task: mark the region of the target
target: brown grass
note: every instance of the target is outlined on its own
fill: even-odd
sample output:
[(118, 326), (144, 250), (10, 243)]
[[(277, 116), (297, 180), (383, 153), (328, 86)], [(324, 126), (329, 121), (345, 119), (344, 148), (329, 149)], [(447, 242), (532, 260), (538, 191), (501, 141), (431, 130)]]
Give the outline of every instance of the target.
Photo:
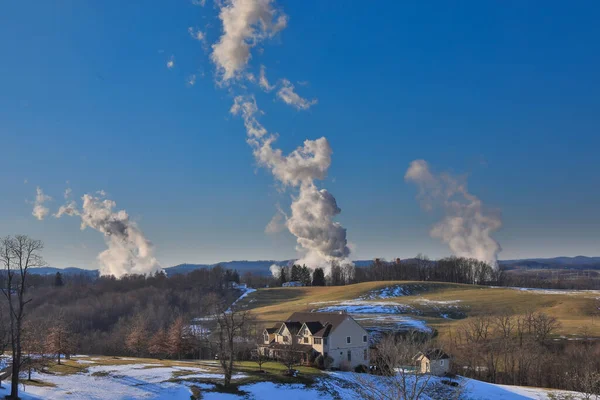
[(420, 318), (443, 333), (462, 321), (429, 316), (432, 306), (419, 304), (420, 300), (425, 299), (442, 301), (453, 300), (460, 300), (459, 306), (468, 318), (481, 315), (514, 314), (521, 314), (531, 310), (543, 312), (558, 319), (561, 324), (558, 334), (577, 337), (585, 329), (594, 336), (600, 336), (600, 317), (598, 307), (597, 294), (582, 292), (574, 294), (556, 294), (538, 293), (507, 288), (492, 288), (483, 286), (427, 282), (394, 281), (396, 282), (368, 282), (345, 286), (333, 287), (267, 288), (258, 290), (245, 298), (244, 303), (257, 319), (267, 325), (284, 320), (294, 311), (309, 311), (323, 305), (310, 303), (350, 300), (355, 299), (371, 291), (394, 285), (422, 285), (426, 290), (416, 295), (387, 299), (411, 305), (425, 313), (426, 317)]

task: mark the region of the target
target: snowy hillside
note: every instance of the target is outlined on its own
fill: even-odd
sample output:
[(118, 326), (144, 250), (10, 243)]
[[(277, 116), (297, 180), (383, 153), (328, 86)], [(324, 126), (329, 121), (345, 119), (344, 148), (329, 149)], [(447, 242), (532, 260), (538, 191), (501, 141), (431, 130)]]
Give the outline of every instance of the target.
[[(295, 400), (308, 399), (331, 400), (336, 399), (349, 400), (358, 398), (355, 383), (358, 376), (379, 381), (381, 377), (340, 372), (319, 373), (311, 385), (257, 381), (244, 373), (236, 373), (233, 377), (234, 382), (240, 382), (235, 393), (221, 393), (217, 385), (222, 377), (216, 364), (204, 363), (201, 367), (197, 364), (181, 362), (177, 365), (169, 365), (157, 360), (146, 360), (127, 358), (93, 357), (79, 356), (72, 362), (81, 365), (81, 372), (68, 374), (34, 374), (33, 378), (45, 386), (26, 385), (21, 393), (23, 400), (54, 399), (88, 399), (92, 400), (107, 399), (121, 400), (130, 399), (189, 399), (192, 394), (206, 400), (265, 399), (276, 399)], [(547, 393), (566, 394), (570, 392), (550, 391), (544, 389), (490, 384), (469, 379), (462, 379), (463, 400), (501, 399), (506, 400), (537, 399), (550, 399)], [(439, 378), (431, 378), (426, 384), (432, 388), (421, 399), (428, 400), (438, 397), (430, 393), (439, 393), (439, 389), (452, 391), (452, 388), (441, 384)], [(0, 390), (0, 398), (8, 393), (8, 384), (4, 382), (4, 388)], [(577, 393), (569, 393), (578, 398)]]

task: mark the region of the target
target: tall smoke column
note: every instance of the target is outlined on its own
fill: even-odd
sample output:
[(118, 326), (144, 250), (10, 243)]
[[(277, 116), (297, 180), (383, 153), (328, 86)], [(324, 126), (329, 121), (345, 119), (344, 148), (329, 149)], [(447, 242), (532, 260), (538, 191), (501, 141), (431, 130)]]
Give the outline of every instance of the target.
[(81, 230), (88, 227), (104, 234), (105, 241), (108, 248), (97, 256), (100, 265), (100, 274), (105, 275), (112, 275), (120, 277), (126, 274), (150, 274), (162, 269), (159, 263), (154, 256), (154, 246), (144, 235), (135, 222), (131, 221), (125, 210), (113, 211), (116, 206), (115, 202), (111, 200), (93, 196), (86, 193), (82, 198), (83, 202), (81, 210), (77, 207), (76, 201), (72, 201), (60, 207), (54, 217), (59, 218), (64, 215), (81, 217)]
[(500, 244), (491, 235), (501, 227), (502, 223), (499, 215), (485, 214), (481, 200), (468, 192), (466, 182), (447, 174), (435, 175), (431, 173), (428, 163), (424, 160), (414, 160), (410, 165), (405, 175), (405, 180), (416, 184), (419, 188), (418, 198), (423, 208), (429, 211), (438, 206), (444, 207), (445, 217), (431, 229), (430, 234), (433, 238), (438, 238), (448, 245), (455, 256), (473, 258), (490, 263), (493, 267), (497, 267), (498, 254), (501, 250)]
[[(285, 218), (285, 224), (289, 231), (297, 237), (297, 249), (304, 257), (296, 262), (313, 267), (329, 267), (333, 261), (350, 263), (347, 259), (350, 252), (347, 246), (346, 230), (332, 219), (341, 212), (334, 198), (327, 190), (316, 188), (314, 181), (324, 179), (331, 162), (331, 147), (326, 139), (306, 140), (303, 145), (285, 157), (280, 149), (271, 147), (278, 135), (269, 134), (256, 118), (260, 113), (253, 96), (237, 96), (231, 109), (232, 113), (243, 117), (247, 133), (248, 141), (259, 164), (271, 170), (274, 176), (282, 185), (299, 188), (298, 196), (293, 198), (290, 218), (281, 213), (266, 229), (272, 232), (278, 230), (278, 220)], [(219, 18), (222, 22), (223, 32), (217, 43), (212, 46), (211, 59), (216, 66), (218, 83), (223, 86), (238, 83), (244, 78), (253, 83), (257, 81), (254, 74), (243, 74), (251, 58), (251, 49), (265, 39), (272, 37), (287, 26), (287, 17), (281, 10), (275, 9), (275, 0), (224, 0), (219, 4)], [(282, 79), (280, 89), (275, 93), (284, 103), (299, 110), (307, 110), (318, 101), (305, 99), (295, 92), (293, 84), (288, 79)], [(265, 67), (261, 66), (258, 84), (261, 89), (268, 92), (274, 89), (266, 78)]]
[(313, 181), (325, 179), (331, 160), (332, 151), (328, 141), (323, 137), (316, 140), (306, 140), (303, 145), (284, 157), (280, 149), (274, 149), (272, 145), (278, 136), (274, 134), (269, 134), (256, 117), (260, 112), (253, 97), (237, 96), (231, 109), (232, 114), (242, 116), (247, 131), (248, 141), (259, 164), (271, 170), (275, 178), (285, 186), (299, 187), (298, 196), (293, 198), (290, 217), (286, 219), (286, 225), (290, 232), (297, 237), (297, 250), (305, 254), (297, 263), (313, 267), (322, 267), (328, 269), (332, 262), (349, 263), (348, 257), (350, 253), (347, 243), (345, 229), (332, 219), (341, 212), (334, 197), (325, 189), (318, 189)]

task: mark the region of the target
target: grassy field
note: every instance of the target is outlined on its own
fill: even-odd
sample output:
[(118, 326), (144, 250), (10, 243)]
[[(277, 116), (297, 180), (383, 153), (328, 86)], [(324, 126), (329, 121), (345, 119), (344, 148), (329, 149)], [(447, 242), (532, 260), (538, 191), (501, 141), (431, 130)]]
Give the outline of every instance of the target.
[[(557, 293), (550, 291), (528, 291), (509, 288), (494, 288), (482, 286), (429, 282), (417, 282), (398, 281), (394, 282), (370, 282), (338, 287), (322, 287), (274, 288), (260, 289), (244, 298), (241, 305), (250, 309), (257, 319), (267, 325), (284, 320), (294, 311), (309, 311), (326, 305), (355, 300), (370, 293), (384, 288), (398, 285), (413, 288), (411, 295), (381, 299), (365, 300), (373, 303), (390, 301), (409, 305), (419, 313), (415, 318), (425, 321), (428, 325), (438, 330), (441, 335), (466, 318), (487, 314), (521, 314), (530, 310), (544, 312), (557, 318), (561, 324), (558, 334), (569, 336), (577, 336), (585, 330), (592, 335), (600, 337), (600, 292)], [(458, 317), (442, 318), (436, 305), (457, 300), (455, 304), (463, 315)]]

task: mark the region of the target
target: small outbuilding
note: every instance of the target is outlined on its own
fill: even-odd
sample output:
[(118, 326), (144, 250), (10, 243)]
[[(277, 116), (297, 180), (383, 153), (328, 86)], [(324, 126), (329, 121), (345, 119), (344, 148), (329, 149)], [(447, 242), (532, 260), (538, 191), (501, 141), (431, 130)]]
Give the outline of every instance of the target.
[(440, 349), (432, 349), (418, 353), (415, 358), (419, 372), (424, 374), (429, 373), (438, 376), (444, 376), (450, 372), (451, 364), (451, 357)]

